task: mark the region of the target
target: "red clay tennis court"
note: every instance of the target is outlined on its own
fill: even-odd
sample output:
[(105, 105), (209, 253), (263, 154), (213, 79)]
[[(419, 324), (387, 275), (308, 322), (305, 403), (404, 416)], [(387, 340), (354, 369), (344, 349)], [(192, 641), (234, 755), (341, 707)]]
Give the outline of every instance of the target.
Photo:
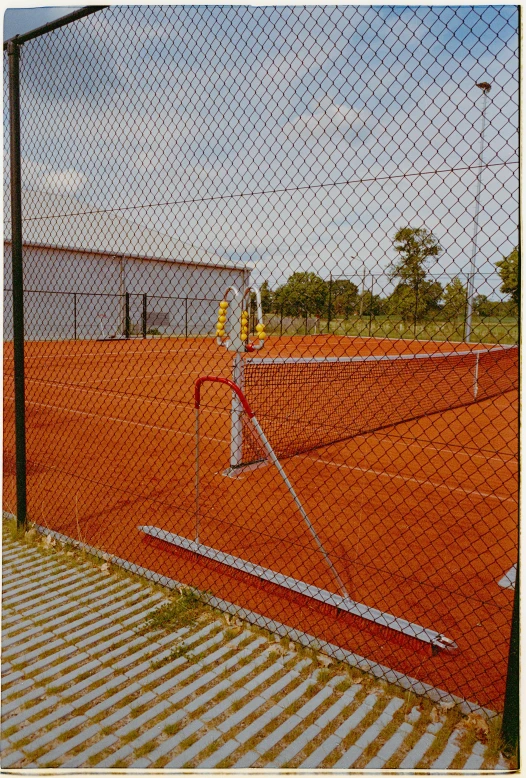
[[(192, 540), (196, 535), (194, 382), (205, 373), (232, 378), (232, 357), (208, 338), (174, 339), (26, 343), (26, 400), (28, 476), (28, 516), (32, 521), (141, 566), (203, 590), (446, 691), (495, 710), (502, 708), (513, 592), (498, 583), (517, 561), (517, 463), (518, 401), (516, 389), (456, 408), (354, 434), (352, 438), (283, 458), (283, 465), (352, 600), (447, 635), (459, 646), (456, 652), (416, 650), (315, 605), (300, 605), (283, 590), (261, 588), (257, 581), (145, 535), (137, 527), (147, 524)], [(231, 393), (226, 386), (204, 384), (200, 414), (199, 541), (205, 545), (332, 592), (335, 582), (279, 474), (271, 464), (233, 478), (225, 477), (231, 444)], [(480, 345), (401, 340), (316, 336), (269, 338), (264, 357), (294, 358), (401, 355), (488, 349)], [(6, 344), (4, 354), (4, 429), (13, 429), (12, 345)], [(14, 445), (5, 437), (4, 506), (8, 511), (15, 503)], [(370, 396), (365, 403), (382, 405), (381, 397)]]

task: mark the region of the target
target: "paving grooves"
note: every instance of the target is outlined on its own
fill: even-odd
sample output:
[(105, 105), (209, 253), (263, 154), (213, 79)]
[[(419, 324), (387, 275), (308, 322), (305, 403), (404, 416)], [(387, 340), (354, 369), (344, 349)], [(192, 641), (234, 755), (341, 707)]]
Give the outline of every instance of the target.
[(61, 767), (206, 768), (220, 767), (383, 768), (449, 767), (453, 761), (457, 769), (508, 769), (504, 761), (485, 757), (485, 747), (479, 742), (459, 753), (461, 736), (444, 718), (434, 723), (416, 707), (408, 709), (402, 694), (372, 679), (364, 685), (351, 680), (344, 665), (325, 669), (312, 657), (298, 654), (292, 644), (285, 646), (257, 630), (239, 624), (231, 627), (223, 616), (207, 610), (199, 622), (166, 635), (159, 632), (139, 634), (146, 615), (168, 599), (163, 593), (130, 577), (114, 577), (92, 561), (75, 562), (62, 551), (46, 550), (12, 539), (8, 522), (4, 522), (3, 547), (2, 719), (1, 768)]

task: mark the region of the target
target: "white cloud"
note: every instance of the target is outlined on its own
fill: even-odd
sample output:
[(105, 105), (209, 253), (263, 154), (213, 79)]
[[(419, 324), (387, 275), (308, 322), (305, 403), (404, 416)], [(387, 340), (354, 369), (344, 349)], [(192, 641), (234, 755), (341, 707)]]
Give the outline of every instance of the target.
[(72, 168), (62, 169), (54, 169), (51, 165), (39, 163), (28, 159), (22, 158), (22, 171), (23, 185), (24, 189), (45, 191), (57, 193), (74, 193), (79, 191), (87, 184), (88, 180), (86, 176), (77, 170)]

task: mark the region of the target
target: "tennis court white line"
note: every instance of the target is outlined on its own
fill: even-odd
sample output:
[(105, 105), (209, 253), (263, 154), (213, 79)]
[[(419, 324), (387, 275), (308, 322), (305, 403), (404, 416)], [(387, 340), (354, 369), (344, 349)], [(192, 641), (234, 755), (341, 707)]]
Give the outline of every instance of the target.
[[(103, 396), (117, 397), (124, 399), (158, 404), (162, 403), (176, 407), (181, 407), (193, 411), (193, 395), (189, 395), (189, 402), (185, 403), (163, 398), (150, 398), (140, 395), (127, 394), (115, 391), (107, 390), (100, 390), (96, 388), (88, 388), (80, 387), (66, 383), (55, 382), (51, 383), (40, 379), (28, 379), (35, 382), (43, 383), (49, 386), (53, 386), (79, 392), (87, 393), (91, 392)], [(222, 416), (230, 416), (228, 410), (224, 409), (208, 408), (204, 404), (203, 409), (210, 413)]]
[(400, 474), (393, 474), (386, 471), (378, 471), (371, 468), (363, 468), (356, 466), (352, 466), (312, 457), (306, 457), (314, 462), (320, 463), (339, 468), (387, 477), (391, 479), (399, 479), (404, 481), (417, 483), (420, 485), (430, 485), (437, 489), (444, 489), (451, 493), (460, 492), (468, 496), (475, 495), (487, 499), (494, 499), (500, 502), (512, 502), (517, 505), (517, 499), (510, 497), (502, 497), (493, 493), (485, 493), (478, 490), (467, 490), (461, 487), (450, 487), (443, 483), (437, 483), (427, 479), (419, 479), (409, 476), (404, 476)]
[(389, 436), (393, 435), (393, 431), (385, 430), (379, 430), (379, 431), (367, 434), (361, 434), (352, 439), (362, 438), (366, 439), (371, 434), (373, 435), (382, 433), (383, 439), (389, 439), (389, 445), (395, 445), (402, 446), (407, 449), (416, 447), (422, 451), (428, 448), (440, 452), (444, 452), (452, 454), (456, 456), (460, 454), (470, 459), (479, 458), (486, 462), (495, 460), (504, 464), (513, 463), (518, 466), (518, 457), (510, 454), (509, 460), (498, 456), (487, 456), (482, 453), (470, 453), (464, 449), (460, 450), (456, 450), (446, 447), (438, 447), (428, 443), (423, 440), (421, 445), (417, 442), (411, 443), (405, 443), (404, 440), (394, 440)]
[[(117, 356), (126, 357), (131, 354), (141, 354), (147, 356), (156, 353), (163, 354), (175, 352), (182, 353), (202, 353), (202, 349), (175, 348), (177, 349), (149, 349), (130, 351), (109, 352), (91, 353), (83, 354), (78, 352), (33, 356), (25, 355), (25, 360), (32, 359), (42, 360), (47, 359), (61, 359), (65, 357), (79, 357), (83, 359), (89, 357), (99, 359), (111, 356)], [(4, 359), (12, 359), (12, 355), (4, 355)]]
[(111, 382), (124, 381), (140, 381), (144, 379), (152, 379), (177, 378), (186, 375), (201, 375), (201, 370), (195, 370), (191, 371), (179, 371), (175, 373), (168, 374), (136, 375), (131, 376), (105, 379), (92, 378), (91, 381), (72, 381), (70, 382), (44, 379), (35, 377), (26, 377), (26, 382), (34, 382), (52, 386), (58, 386), (70, 388), (74, 387), (89, 386), (94, 390), (98, 390), (98, 386), (94, 386), (94, 381), (98, 384)]
[(390, 441), (395, 445), (405, 445), (406, 448), (411, 448), (418, 447), (420, 451), (428, 448), (440, 452), (450, 453), (456, 456), (459, 455), (463, 455), (469, 459), (478, 458), (487, 462), (492, 461), (497, 461), (504, 464), (513, 463), (518, 466), (518, 457), (511, 455), (509, 459), (504, 459), (498, 456), (485, 456), (480, 453), (470, 453), (463, 450), (456, 451), (447, 447), (437, 447), (424, 442), (420, 445), (416, 443), (407, 444), (403, 444), (403, 441)]
[[(49, 404), (32, 401), (26, 401), (26, 405), (33, 405), (47, 408), (67, 413), (95, 418), (103, 420), (107, 420), (155, 430), (170, 432), (177, 435), (185, 436), (195, 438), (195, 433), (185, 432), (171, 428), (123, 419), (116, 417), (65, 408)], [(219, 439), (201, 434), (201, 437), (215, 442), (228, 443), (228, 439)], [(9, 400), (14, 401), (14, 397), (9, 396), (4, 398)]]

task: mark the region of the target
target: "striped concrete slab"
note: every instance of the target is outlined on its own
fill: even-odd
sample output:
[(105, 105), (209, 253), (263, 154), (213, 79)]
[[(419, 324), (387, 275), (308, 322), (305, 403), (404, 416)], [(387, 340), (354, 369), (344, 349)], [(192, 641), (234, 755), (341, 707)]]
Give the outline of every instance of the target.
[(382, 768), (509, 769), (503, 759), (454, 724), (459, 720), (428, 700), (418, 706), (403, 693), (339, 662), (324, 666), (314, 653), (203, 606), (196, 621), (174, 628), (172, 632), (145, 631), (145, 617), (174, 596), (132, 576), (105, 570), (94, 560), (38, 543), (27, 543), (11, 535), (9, 519), (3, 526), (3, 631), (1, 768), (251, 768), (255, 767)]

